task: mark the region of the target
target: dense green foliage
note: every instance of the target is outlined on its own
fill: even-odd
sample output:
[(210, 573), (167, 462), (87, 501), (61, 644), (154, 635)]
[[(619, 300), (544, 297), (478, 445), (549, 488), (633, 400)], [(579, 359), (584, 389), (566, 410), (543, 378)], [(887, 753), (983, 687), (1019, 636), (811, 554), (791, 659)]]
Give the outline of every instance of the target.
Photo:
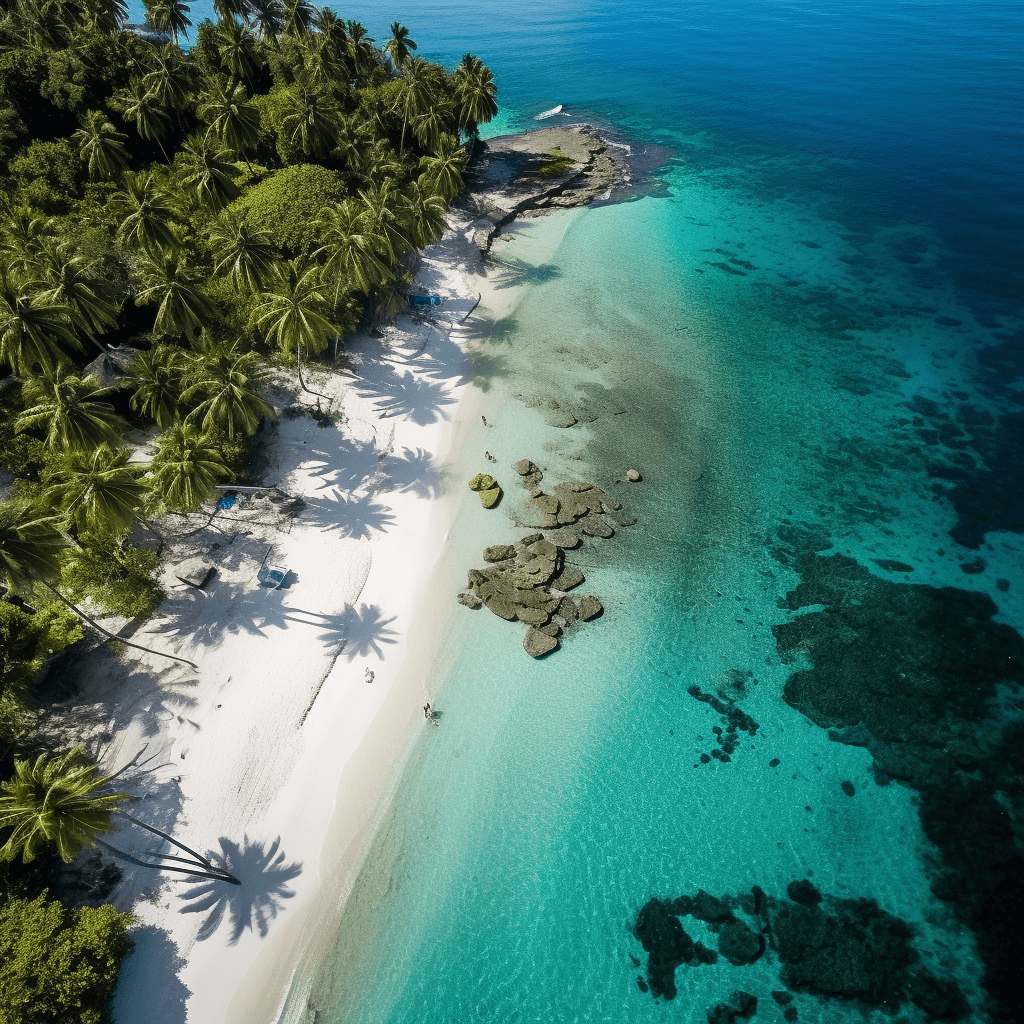
[[(460, 189), (467, 153), (460, 140), (496, 114), (492, 74), (470, 54), (452, 72), (419, 58), (408, 29), (396, 22), (380, 48), (361, 25), (300, 0), (217, 0), (218, 21), (192, 26), (187, 6), (174, 0), (145, 0), (150, 24), (167, 38), (156, 43), (124, 30), (123, 0), (9, 0), (0, 6), (0, 469), (14, 477), (13, 500), (0, 504), (0, 771), (0, 853), (27, 859), (51, 849), (67, 860), (109, 827), (110, 800), (90, 794), (101, 783), (79, 751), (52, 758), (37, 728), (30, 684), (45, 660), (83, 635), (66, 602), (88, 600), (93, 614), (149, 615), (163, 597), (155, 580), (156, 556), (131, 544), (157, 514), (198, 511), (218, 482), (247, 480), (250, 441), (270, 407), (263, 394), (274, 358), (302, 363), (336, 347), (346, 332), (398, 309), (416, 250), (441, 238), (446, 206)], [(42, 875), (23, 874), (23, 891), (0, 885), (0, 1023), (99, 1022), (126, 949), (126, 918), (110, 909), (70, 909), (40, 893)], [(151, 464), (132, 462), (127, 431), (142, 427), (159, 431)], [(129, 365), (119, 378), (92, 371), (90, 362), (113, 346)]]
[(131, 918), (111, 906), (67, 908), (44, 891), (34, 899), (14, 898), (0, 905), (0, 1024), (102, 1024), (105, 1005), (113, 991), (121, 961), (132, 945), (126, 933)]
[(277, 250), (293, 256), (319, 249), (323, 243), (324, 232), (319, 220), (322, 211), (342, 202), (348, 195), (341, 173), (315, 164), (298, 164), (275, 173), (251, 188), (233, 207), (244, 213), (246, 222), (251, 229), (261, 229), (269, 235), (269, 241)]

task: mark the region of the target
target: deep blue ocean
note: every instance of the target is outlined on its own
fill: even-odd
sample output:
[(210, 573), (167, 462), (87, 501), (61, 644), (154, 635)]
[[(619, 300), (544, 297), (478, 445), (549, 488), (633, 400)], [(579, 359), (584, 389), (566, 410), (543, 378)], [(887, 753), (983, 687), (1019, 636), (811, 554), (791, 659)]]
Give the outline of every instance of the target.
[[(1023, 893), (1024, 465), (1021, 134), (1024, 110), (1024, 12), (1017, 2), (620, 2), (359, 4), (337, 9), (383, 39), (392, 20), (408, 25), (422, 55), (450, 66), (471, 50), (495, 72), (502, 113), (485, 135), (588, 120), (631, 149), (636, 187), (623, 200), (523, 224), (495, 249), (492, 271), (514, 297), (474, 322), (488, 431), (478, 427), (448, 477), (459, 488), (487, 446), (507, 479), (511, 461), (529, 456), (551, 481), (588, 479), (615, 490), (638, 523), (570, 554), (607, 610), (540, 663), (526, 658), (514, 626), (455, 605), (435, 663), (422, 669), (444, 723), (417, 742), (340, 923), (332, 955), (299, 971), (285, 1019), (323, 1024), (704, 1021), (737, 990), (757, 998), (756, 1021), (1018, 1020)], [(465, 502), (451, 541), (460, 573), (480, 562), (480, 546), (517, 537), (513, 493), (496, 515)], [(552, 401), (581, 421), (569, 431), (550, 425)], [(629, 464), (644, 472), (642, 485), (616, 484)]]

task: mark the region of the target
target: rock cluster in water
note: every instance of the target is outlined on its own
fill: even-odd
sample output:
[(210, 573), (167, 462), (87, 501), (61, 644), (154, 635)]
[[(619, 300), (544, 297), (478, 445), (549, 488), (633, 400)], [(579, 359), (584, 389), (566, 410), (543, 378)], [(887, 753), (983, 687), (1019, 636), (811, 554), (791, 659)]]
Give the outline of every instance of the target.
[(587, 621), (601, 614), (603, 608), (598, 598), (592, 595), (572, 597), (566, 593), (584, 582), (583, 574), (565, 564), (563, 549), (536, 532), (513, 544), (494, 545), (484, 549), (483, 556), (488, 565), (484, 568), (469, 570), (467, 589), (458, 595), (459, 602), (473, 610), (484, 606), (503, 619), (522, 622), (530, 626), (522, 644), (529, 655), (538, 658), (556, 649), (563, 629), (576, 622)]
[(500, 500), (502, 493), (500, 486), (495, 478), (488, 474), (479, 473), (470, 480), (468, 485), (471, 490), (477, 492), (482, 504), (485, 509), (490, 509), (496, 506)]
[[(632, 931), (648, 955), (646, 978), (637, 977), (639, 987), (656, 998), (673, 999), (677, 992), (674, 972), (680, 967), (716, 963), (720, 955), (739, 968), (768, 955), (778, 959), (784, 990), (770, 993), (788, 1022), (799, 1020), (793, 992), (857, 1002), (867, 1007), (883, 1007), (890, 1012), (912, 1002), (932, 1021), (961, 1021), (971, 1010), (956, 981), (937, 977), (921, 965), (921, 957), (913, 945), (914, 931), (905, 921), (882, 910), (873, 899), (825, 897), (808, 879), (789, 883), (785, 900), (768, 896), (756, 885), (748, 895), (717, 897), (705, 892), (664, 900), (652, 898), (639, 911)], [(757, 1011), (757, 996), (739, 990), (706, 1011), (709, 1024), (727, 1024), (750, 1017)], [(717, 936), (717, 952), (690, 937), (682, 923), (685, 917), (694, 917)]]
[[(522, 622), (529, 626), (523, 645), (528, 654), (537, 659), (558, 648), (562, 631), (574, 624), (592, 619), (604, 612), (600, 600), (594, 595), (569, 596), (567, 592), (585, 582), (583, 574), (566, 564), (564, 551), (580, 546), (584, 535), (605, 538), (615, 535), (606, 515), (618, 513), (622, 505), (600, 488), (585, 482), (559, 484), (547, 495), (537, 487), (544, 475), (534, 462), (524, 458), (512, 465), (530, 495), (527, 510), (531, 518), (529, 525), (544, 527), (551, 532), (530, 534), (517, 543), (493, 545), (483, 551), (486, 567), (470, 570), (467, 589), (457, 595), (460, 603), (472, 609), (486, 608), (505, 620)], [(482, 473), (470, 481), (470, 487), (483, 495), (497, 484), (494, 478)], [(632, 525), (635, 518), (617, 514), (618, 525)]]

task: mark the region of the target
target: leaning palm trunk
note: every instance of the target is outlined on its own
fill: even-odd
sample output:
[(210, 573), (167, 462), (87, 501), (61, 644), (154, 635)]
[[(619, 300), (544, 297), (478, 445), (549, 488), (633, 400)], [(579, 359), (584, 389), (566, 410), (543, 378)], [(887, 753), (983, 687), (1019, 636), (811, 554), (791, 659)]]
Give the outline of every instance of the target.
[(319, 392), (314, 391), (307, 386), (303, 378), (301, 356), (301, 346), (297, 346), (296, 352), (297, 358), (297, 366), (299, 382), (303, 390), (313, 395), (317, 396), (317, 407), (320, 411), (320, 398), (325, 398), (329, 403), (333, 400), (328, 396)]
[(87, 614), (61, 594), (58, 590), (45, 580), (41, 580), (44, 586), (67, 607), (77, 615), (111, 640), (121, 643), (129, 647), (186, 664), (198, 671), (198, 665), (186, 659), (177, 656), (138, 645), (119, 637), (102, 626)]
[(207, 870), (191, 870), (166, 864), (156, 864), (142, 860), (97, 838), (95, 842), (119, 858), (139, 866), (153, 869), (174, 871), (189, 876), (224, 881), (234, 884), (241, 885), (240, 881), (228, 873), (215, 868), (211, 871)]

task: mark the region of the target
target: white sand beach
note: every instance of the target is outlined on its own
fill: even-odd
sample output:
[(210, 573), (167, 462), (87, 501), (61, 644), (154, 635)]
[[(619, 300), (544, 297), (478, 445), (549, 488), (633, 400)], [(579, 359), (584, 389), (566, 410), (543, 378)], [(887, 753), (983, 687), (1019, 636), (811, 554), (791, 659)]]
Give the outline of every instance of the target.
[[(457, 329), (479, 299), (469, 278), (480, 260), (463, 224), (422, 255), (416, 290), (444, 297), (426, 318), (404, 313), (380, 337), (361, 336), (346, 347), (351, 373), (307, 375), (309, 387), (328, 395), (342, 422), (322, 428), (311, 417), (283, 415), (269, 432), (262, 483), (278, 487), (219, 512), (206, 527), (202, 516), (166, 523), (171, 532), (195, 531), (170, 540), (163, 555), (168, 599), (131, 640), (190, 660), (198, 668), (128, 649), (119, 660), (101, 647), (75, 666), (84, 733), (100, 743), (103, 767), (118, 771), (144, 749), (143, 763), (119, 776), (119, 787), (139, 797), (130, 812), (232, 869), (241, 886), (124, 865), (125, 877), (110, 898), (136, 915), (135, 951), (124, 963), (112, 1010), (118, 1024), (209, 1024), (274, 1021), (315, 915), (333, 914), (344, 892), (317, 893), (322, 862), (337, 876), (353, 878), (374, 814), (397, 774), (403, 751), (426, 724), (420, 706), (434, 695), (425, 675), (440, 618), (427, 585), (464, 491), (457, 480), (441, 488), (445, 456), (479, 414)], [(182, 586), (173, 574), (173, 564), (197, 554), (216, 567), (204, 590)], [(138, 857), (153, 849), (177, 853), (150, 834), (127, 824), (110, 841)], [(260, 585), (256, 577), (263, 559), (289, 570), (279, 590)], [(316, 399), (284, 380), (275, 402), (314, 405)]]

